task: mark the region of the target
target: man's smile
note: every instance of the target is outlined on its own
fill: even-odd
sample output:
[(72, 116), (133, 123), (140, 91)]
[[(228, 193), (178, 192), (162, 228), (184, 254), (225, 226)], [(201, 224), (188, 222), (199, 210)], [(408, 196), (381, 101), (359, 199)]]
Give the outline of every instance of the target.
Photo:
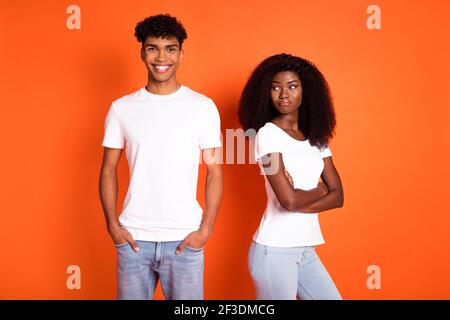
[(156, 71), (156, 72), (161, 73), (166, 73), (169, 69), (172, 66), (170, 65), (153, 64), (152, 65)]

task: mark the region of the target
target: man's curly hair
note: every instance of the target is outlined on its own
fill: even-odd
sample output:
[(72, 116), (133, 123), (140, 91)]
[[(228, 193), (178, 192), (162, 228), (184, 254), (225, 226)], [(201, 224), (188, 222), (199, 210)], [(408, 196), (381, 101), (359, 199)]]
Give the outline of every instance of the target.
[(168, 14), (159, 14), (157, 15), (148, 17), (136, 25), (134, 34), (138, 42), (141, 42), (142, 46), (143, 46), (147, 37), (163, 38), (165, 39), (175, 37), (178, 41), (181, 49), (183, 42), (187, 39), (187, 35), (186, 31), (180, 21), (173, 17)]
[(300, 80), (302, 88), (302, 100), (299, 110), (299, 115), (298, 124), (299, 128), (311, 144), (320, 148), (326, 146), (333, 135), (336, 124), (335, 114), (331, 96), (327, 82), (322, 74), (313, 63), (305, 59), (287, 54), (277, 54), (266, 59), (257, 66), (244, 88), (240, 99), (238, 113), (240, 123), (244, 130), (253, 129), (257, 131), (268, 122), (280, 114), (273, 105), (271, 97), (272, 80), (277, 73), (285, 71), (291, 71), (297, 74)]

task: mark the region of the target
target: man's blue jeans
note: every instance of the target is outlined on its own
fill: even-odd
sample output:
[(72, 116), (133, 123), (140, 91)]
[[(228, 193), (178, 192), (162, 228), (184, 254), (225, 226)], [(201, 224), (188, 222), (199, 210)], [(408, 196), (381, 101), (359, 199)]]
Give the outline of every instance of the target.
[(248, 262), (249, 270), (255, 286), (257, 299), (268, 300), (291, 300), (295, 299), (310, 300), (342, 300), (341, 296), (334, 283), (321, 261), (315, 250), (314, 246), (291, 247), (287, 248), (266, 246), (253, 241), (250, 247), (248, 255)]
[(128, 243), (116, 245), (117, 255), (118, 300), (127, 300), (131, 299), (135, 300), (152, 299), (158, 280), (160, 280), (162, 289), (165, 297), (169, 300), (203, 300), (203, 287), (204, 255), (203, 248), (196, 249), (187, 247), (178, 255), (174, 253), (181, 241), (162, 242), (136, 241), (140, 249), (138, 252), (135, 252)]

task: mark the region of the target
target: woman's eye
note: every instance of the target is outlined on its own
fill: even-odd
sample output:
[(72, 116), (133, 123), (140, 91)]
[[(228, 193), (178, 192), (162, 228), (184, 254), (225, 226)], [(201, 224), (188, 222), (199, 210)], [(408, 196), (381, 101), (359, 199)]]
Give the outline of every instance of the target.
[(280, 88), (278, 87), (272, 87), (272, 90), (278, 90)]
[(290, 88), (292, 90), (296, 89), (298, 87), (294, 85), (291, 85)]

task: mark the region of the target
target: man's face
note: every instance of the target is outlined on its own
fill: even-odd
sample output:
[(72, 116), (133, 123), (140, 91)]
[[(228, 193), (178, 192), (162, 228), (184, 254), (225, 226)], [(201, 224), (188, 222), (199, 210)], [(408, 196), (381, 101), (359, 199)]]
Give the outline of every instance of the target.
[(141, 51), (141, 57), (149, 72), (151, 79), (157, 82), (166, 82), (176, 78), (176, 71), (183, 58), (183, 52), (180, 48), (178, 40), (173, 37), (165, 39), (161, 38), (147, 37), (147, 38)]

